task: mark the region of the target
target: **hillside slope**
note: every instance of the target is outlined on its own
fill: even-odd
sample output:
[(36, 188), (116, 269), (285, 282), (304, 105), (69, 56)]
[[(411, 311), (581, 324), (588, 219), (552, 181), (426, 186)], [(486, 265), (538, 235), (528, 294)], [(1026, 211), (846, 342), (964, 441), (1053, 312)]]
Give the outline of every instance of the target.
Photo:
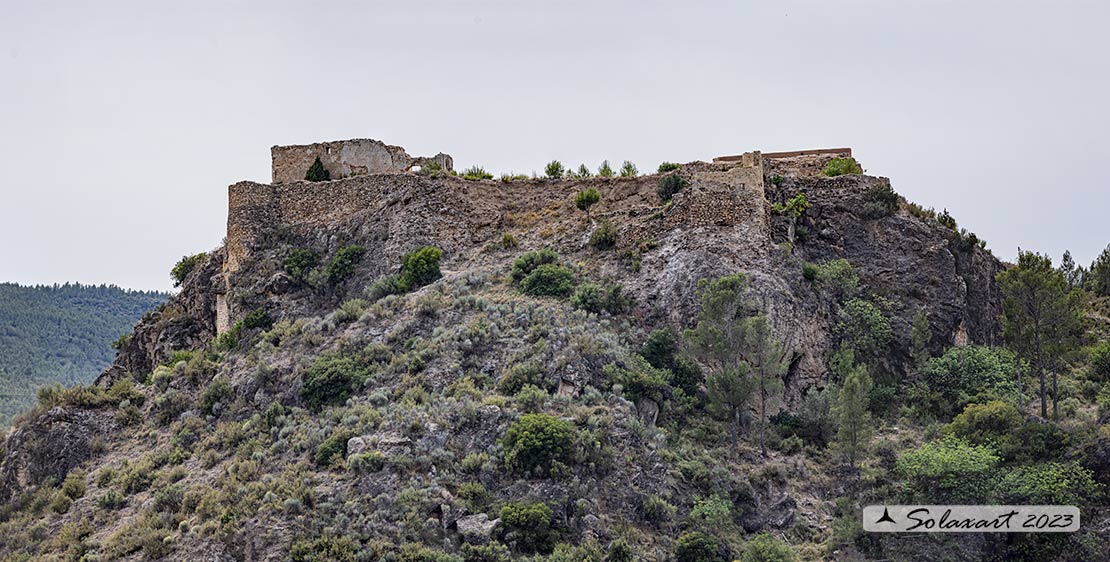
[(0, 427), (7, 426), (13, 416), (33, 405), (37, 388), (49, 384), (88, 384), (110, 364), (115, 353), (110, 344), (122, 335), (129, 332), (144, 314), (167, 300), (170, 296), (165, 293), (125, 290), (114, 286), (70, 284), (50, 286), (24, 286), (4, 282), (0, 287)]
[[(679, 189), (669, 202), (658, 195), (663, 176), (496, 182), (417, 174), (373, 174), (317, 184), (233, 184), (227, 242), (187, 274), (181, 293), (143, 321), (95, 386), (51, 395), (6, 437), (0, 462), (0, 556), (112, 560), (507, 560), (527, 556), (555, 560), (699, 560), (734, 559), (758, 533), (766, 530), (804, 559), (936, 559), (979, 559), (996, 547), (979, 536), (955, 544), (928, 536), (912, 544), (851, 539), (853, 515), (842, 499), (861, 486), (887, 499), (894, 446), (911, 447), (923, 441), (924, 425), (900, 426), (897, 409), (908, 385), (920, 376), (910, 358), (923, 352), (936, 356), (955, 344), (992, 344), (999, 334), (998, 260), (972, 240), (892, 195), (887, 179), (852, 174), (833, 177), (792, 173), (757, 158), (735, 163), (692, 163), (670, 173)], [(800, 441), (777, 416), (768, 458), (757, 448), (754, 410), (743, 412), (744, 440), (732, 445), (728, 420), (711, 415), (699, 369), (659, 335), (696, 325), (704, 282), (742, 272), (749, 304), (764, 313), (787, 354), (782, 393), (771, 398), (769, 414), (828, 410), (831, 356), (849, 343), (858, 308), (889, 330), (867, 359), (876, 381), (872, 410), (889, 409), (876, 425), (886, 445), (854, 473), (827, 451), (827, 434)], [(775, 207), (801, 191), (809, 200), (790, 242), (789, 218)], [(438, 275), (409, 279), (436, 259), (413, 252), (427, 245), (442, 250)], [(530, 260), (556, 259), (547, 278), (522, 277)], [(601, 198), (588, 215), (574, 206), (576, 193), (593, 188)], [(716, 538), (701, 558), (691, 530)], [(918, 316), (927, 319), (924, 339), (915, 351), (913, 327)]]

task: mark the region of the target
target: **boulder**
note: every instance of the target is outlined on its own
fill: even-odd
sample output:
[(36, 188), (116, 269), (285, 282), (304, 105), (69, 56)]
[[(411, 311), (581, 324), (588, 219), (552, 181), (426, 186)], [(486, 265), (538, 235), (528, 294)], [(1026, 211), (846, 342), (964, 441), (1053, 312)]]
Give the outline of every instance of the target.
[(460, 518), (456, 521), (456, 526), (460, 534), (466, 542), (473, 544), (485, 544), (490, 540), (494, 532), (501, 524), (501, 519), (496, 519), (490, 520), (486, 514), (482, 513), (481, 514), (471, 515)]

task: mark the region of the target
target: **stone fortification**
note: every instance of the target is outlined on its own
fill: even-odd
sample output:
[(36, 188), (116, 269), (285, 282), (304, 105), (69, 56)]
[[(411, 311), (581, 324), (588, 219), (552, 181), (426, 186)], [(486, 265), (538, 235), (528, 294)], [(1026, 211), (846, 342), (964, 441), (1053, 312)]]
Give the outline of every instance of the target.
[(453, 170), (453, 159), (448, 155), (441, 153), (431, 157), (412, 157), (402, 147), (389, 145), (375, 139), (352, 139), (303, 145), (275, 146), (271, 148), (272, 166), (272, 182), (277, 183), (303, 181), (308, 169), (318, 156), (333, 179), (341, 179), (353, 176), (377, 173), (397, 173), (411, 170), (415, 167), (436, 166), (445, 171)]

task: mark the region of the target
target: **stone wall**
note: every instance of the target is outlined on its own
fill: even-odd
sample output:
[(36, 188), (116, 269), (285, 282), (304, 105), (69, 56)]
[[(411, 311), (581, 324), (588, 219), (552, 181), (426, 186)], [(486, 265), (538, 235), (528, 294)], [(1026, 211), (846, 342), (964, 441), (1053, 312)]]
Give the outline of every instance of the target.
[(448, 155), (441, 153), (431, 157), (412, 157), (402, 147), (389, 145), (375, 139), (352, 139), (303, 145), (275, 146), (271, 148), (272, 164), (272, 182), (277, 183), (304, 181), (307, 170), (318, 156), (333, 180), (359, 175), (378, 173), (395, 173), (407, 171), (414, 167), (435, 163), (445, 170), (453, 170), (453, 159)]
[[(828, 161), (834, 158), (852, 158), (852, 148), (843, 148), (815, 149), (782, 152), (754, 153), (762, 159), (763, 165), (768, 176), (778, 175), (790, 177), (808, 177), (821, 176)], [(716, 163), (740, 162), (746, 155), (716, 157), (712, 160)]]

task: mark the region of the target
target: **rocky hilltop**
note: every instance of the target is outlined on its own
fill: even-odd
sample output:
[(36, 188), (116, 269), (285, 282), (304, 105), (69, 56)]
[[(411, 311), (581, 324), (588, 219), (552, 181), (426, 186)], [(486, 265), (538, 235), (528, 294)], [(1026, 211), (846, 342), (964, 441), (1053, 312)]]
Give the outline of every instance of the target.
[[(248, 560), (498, 560), (554, 552), (587, 560), (591, 547), (617, 561), (627, 549), (635, 559), (667, 560), (685, 530), (709, 516), (708, 500), (724, 502), (731, 532), (714, 548), (736, 557), (746, 539), (768, 530), (807, 557), (848, 556), (823, 554), (847, 480), (823, 453), (803, 454), (774, 442), (769, 460), (747, 438), (735, 448), (727, 440), (727, 425), (704, 411), (704, 383), (640, 393), (636, 373), (672, 367), (681, 346), (646, 366), (648, 334), (679, 333), (696, 325), (704, 282), (742, 272), (751, 304), (765, 315), (788, 360), (781, 393), (771, 401), (769, 414), (801, 412), (831, 382), (830, 359), (846, 337), (846, 302), (863, 301), (886, 321), (890, 332), (871, 361), (877, 387), (895, 391), (916, 379), (913, 356), (967, 344), (993, 344), (999, 337), (1000, 294), (994, 277), (1004, 267), (970, 234), (895, 195), (888, 179), (856, 173), (827, 176), (829, 154), (770, 157), (754, 152), (736, 158), (674, 166), (652, 175), (546, 179), (461, 177), (440, 166), (361, 173), (324, 182), (238, 183), (230, 186), (227, 243), (190, 261), (178, 295), (142, 320), (96, 385), (46, 397), (7, 434), (0, 463), (0, 502), (7, 504), (0, 555), (95, 559)], [(512, 272), (521, 255), (546, 249), (573, 275), (574, 298), (528, 295)], [(523, 465), (513, 437), (546, 414), (573, 435), (558, 461)], [(415, 250), (436, 248), (440, 275), (405, 286)], [(599, 197), (587, 212), (576, 206), (576, 195), (594, 190)], [(577, 294), (585, 284), (603, 294), (599, 305)], [(798, 214), (783, 210), (800, 193), (809, 205)], [(750, 436), (754, 410), (743, 421)]]

